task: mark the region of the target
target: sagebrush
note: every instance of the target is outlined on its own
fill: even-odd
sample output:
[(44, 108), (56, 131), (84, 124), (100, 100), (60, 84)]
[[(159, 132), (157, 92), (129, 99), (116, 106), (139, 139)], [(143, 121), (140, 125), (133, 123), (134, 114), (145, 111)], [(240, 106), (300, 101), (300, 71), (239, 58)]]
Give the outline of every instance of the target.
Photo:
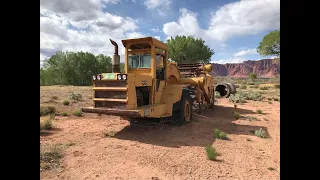
[(41, 117), (40, 120), (40, 131), (45, 130), (51, 130), (53, 127), (53, 122), (51, 122), (55, 119), (55, 115), (53, 114), (48, 115), (50, 116)]
[(71, 93), (73, 94), (69, 94), (71, 95), (69, 96), (71, 100), (80, 101), (82, 100), (82, 95), (77, 93)]
[(40, 116), (45, 116), (51, 114), (55, 114), (56, 112), (56, 108), (53, 106), (40, 106)]
[(248, 92), (238, 92), (235, 94), (231, 94), (229, 97), (229, 101), (233, 103), (241, 103), (239, 104), (246, 102), (246, 100), (250, 100), (259, 101), (263, 100), (264, 98), (261, 94), (257, 92), (250, 91)]

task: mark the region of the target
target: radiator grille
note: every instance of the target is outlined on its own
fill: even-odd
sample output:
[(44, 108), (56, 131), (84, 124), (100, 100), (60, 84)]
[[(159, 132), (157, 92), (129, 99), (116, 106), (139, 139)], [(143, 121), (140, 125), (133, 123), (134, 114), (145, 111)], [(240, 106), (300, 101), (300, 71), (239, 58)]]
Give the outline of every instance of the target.
[(95, 98), (104, 98), (119, 99), (126, 99), (127, 97), (127, 92), (125, 91), (96, 91), (95, 94)]
[[(94, 93), (94, 97), (97, 98), (116, 99), (126, 99), (127, 97), (127, 91), (115, 91), (117, 90), (112, 91), (108, 90), (109, 91), (95, 91)], [(95, 81), (95, 87), (126, 87), (127, 85), (126, 81), (120, 80), (106, 80), (108, 81), (102, 80), (100, 80)], [(122, 102), (98, 101), (99, 102), (95, 102), (95, 107), (111, 108), (118, 109), (125, 109), (127, 108), (127, 104)]]
[(107, 81), (102, 80), (100, 81), (96, 81), (95, 83), (95, 87), (126, 87), (127, 83), (126, 85), (126, 81), (119, 80), (109, 81), (111, 80)]

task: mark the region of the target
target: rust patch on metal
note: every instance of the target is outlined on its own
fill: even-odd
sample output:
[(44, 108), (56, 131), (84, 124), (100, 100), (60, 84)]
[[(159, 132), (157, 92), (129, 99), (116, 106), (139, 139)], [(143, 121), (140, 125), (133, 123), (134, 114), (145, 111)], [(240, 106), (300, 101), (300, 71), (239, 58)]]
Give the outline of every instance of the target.
[(126, 99), (127, 97), (127, 92), (123, 91), (96, 91), (95, 94), (95, 98), (104, 98), (119, 99)]

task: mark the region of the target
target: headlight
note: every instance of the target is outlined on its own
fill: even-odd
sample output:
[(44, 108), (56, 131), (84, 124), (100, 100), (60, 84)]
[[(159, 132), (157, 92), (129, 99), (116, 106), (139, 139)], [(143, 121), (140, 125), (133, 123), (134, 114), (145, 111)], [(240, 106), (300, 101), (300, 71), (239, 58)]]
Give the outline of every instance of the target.
[(123, 74), (122, 77), (123, 80), (126, 80), (127, 79), (127, 75), (125, 74)]
[(93, 76), (93, 80), (96, 80), (96, 76), (94, 74)]
[(101, 80), (101, 75), (97, 75), (97, 79), (100, 80)]
[(118, 74), (117, 77), (118, 80), (121, 80), (122, 78), (121, 74)]

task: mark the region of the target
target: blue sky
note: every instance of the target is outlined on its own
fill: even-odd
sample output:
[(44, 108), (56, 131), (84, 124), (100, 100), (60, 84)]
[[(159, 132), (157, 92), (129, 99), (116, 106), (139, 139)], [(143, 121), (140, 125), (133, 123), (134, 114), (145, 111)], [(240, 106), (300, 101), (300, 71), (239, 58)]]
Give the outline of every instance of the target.
[[(166, 42), (166, 40), (172, 36), (181, 35), (190, 35), (204, 39), (206, 44), (216, 52), (211, 59), (212, 62), (221, 63), (238, 63), (247, 60), (257, 60), (270, 57), (262, 57), (257, 54), (255, 49), (259, 44), (263, 37), (267, 33), (280, 27), (280, 0), (243, 0), (239, 1), (223, 0), (76, 0), (72, 1), (60, 0), (40, 0), (40, 62), (45, 59), (48, 58), (58, 50), (69, 51), (88, 51), (95, 54), (99, 54), (112, 55), (113, 48), (108, 39), (110, 38), (121, 44), (121, 39), (152, 36)], [(120, 51), (123, 56), (124, 51), (123, 47), (120, 47)]]

